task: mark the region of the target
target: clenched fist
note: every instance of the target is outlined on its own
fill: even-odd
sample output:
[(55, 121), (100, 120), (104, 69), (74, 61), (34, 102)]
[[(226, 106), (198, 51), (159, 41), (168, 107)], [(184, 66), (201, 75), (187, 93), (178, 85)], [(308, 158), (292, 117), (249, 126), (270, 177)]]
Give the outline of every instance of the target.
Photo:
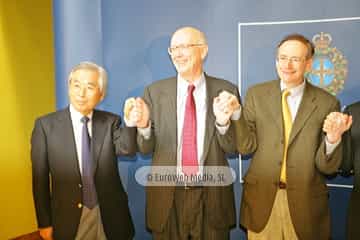
[(213, 105), (213, 109), (217, 124), (222, 125), (226, 125), (229, 123), (231, 116), (235, 110), (239, 109), (240, 105), (236, 96), (226, 91), (222, 91), (218, 96), (214, 98)]
[(331, 112), (326, 118), (323, 125), (323, 131), (326, 133), (328, 141), (331, 143), (335, 143), (341, 139), (342, 134), (350, 128), (352, 124), (352, 116), (343, 113), (337, 112)]
[(149, 109), (147, 105), (143, 99), (139, 97), (135, 98), (128, 98), (125, 102), (124, 110), (125, 120), (126, 124), (130, 127), (146, 128), (149, 124), (149, 117), (150, 119)]

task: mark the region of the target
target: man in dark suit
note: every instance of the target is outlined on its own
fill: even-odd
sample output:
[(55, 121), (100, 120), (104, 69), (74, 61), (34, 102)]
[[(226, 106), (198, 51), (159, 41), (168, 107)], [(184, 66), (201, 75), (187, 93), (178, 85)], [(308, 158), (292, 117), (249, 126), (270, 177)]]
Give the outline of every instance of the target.
[(360, 233), (360, 228), (358, 227), (358, 223), (360, 220), (360, 190), (359, 192), (360, 184), (360, 102), (357, 102), (346, 107), (345, 112), (346, 113), (351, 115), (353, 119), (353, 123), (351, 129), (344, 134), (343, 141), (343, 160), (342, 164), (341, 169), (344, 175), (354, 175), (354, 187), (352, 191), (349, 205), (348, 209), (347, 228), (347, 239), (352, 240), (359, 239)]
[[(181, 176), (194, 176), (205, 172), (207, 166), (220, 167), (229, 167), (225, 154), (235, 152), (234, 137), (233, 130), (229, 123), (227, 114), (220, 106), (222, 101), (213, 101), (221, 91), (224, 96), (231, 93), (238, 97), (237, 89), (233, 84), (204, 74), (202, 66), (208, 51), (206, 39), (202, 32), (192, 27), (184, 27), (179, 29), (173, 34), (168, 51), (178, 73), (178, 76), (156, 82), (145, 88), (144, 100), (137, 98), (136, 105), (130, 113), (130, 118), (138, 126), (138, 146), (141, 153), (153, 153), (152, 167), (166, 166), (173, 167), (175, 173)], [(160, 186), (146, 186), (146, 220), (147, 224), (155, 240), (168, 239), (191, 239), (222, 240), (229, 239), (230, 228), (236, 224), (234, 198), (232, 182), (228, 184), (211, 186), (183, 182), (181, 186)]]
[(129, 155), (136, 153), (136, 128), (119, 128), (120, 119), (117, 115), (107, 112), (93, 109), (105, 97), (107, 78), (105, 70), (96, 64), (88, 62), (83, 62), (73, 68), (69, 76), (68, 89), (70, 104), (67, 108), (41, 117), (36, 120), (31, 139), (31, 153), (33, 180), (33, 194), (39, 231), (43, 239), (68, 240), (78, 239), (95, 240), (106, 239), (111, 240), (132, 239), (134, 232), (133, 225), (128, 206), (127, 195), (123, 188), (118, 171), (117, 154)]
[[(306, 81), (303, 74), (311, 69), (314, 50), (312, 43), (302, 35), (294, 34), (284, 38), (278, 45), (276, 63), (277, 72), (280, 79), (259, 84), (252, 87), (247, 91), (245, 102), (239, 119), (234, 121), (236, 134), (237, 149), (242, 154), (253, 154), (249, 168), (244, 178), (243, 192), (241, 204), (240, 222), (248, 231), (249, 240), (268, 239), (279, 239), (326, 240), (330, 238), (330, 220), (328, 202), (328, 192), (324, 175), (335, 173), (341, 162), (341, 135), (349, 126), (349, 117), (343, 114), (328, 115), (339, 109), (339, 103), (335, 97)], [(322, 131), (323, 126), (326, 136)], [(326, 118), (328, 123), (324, 124)]]

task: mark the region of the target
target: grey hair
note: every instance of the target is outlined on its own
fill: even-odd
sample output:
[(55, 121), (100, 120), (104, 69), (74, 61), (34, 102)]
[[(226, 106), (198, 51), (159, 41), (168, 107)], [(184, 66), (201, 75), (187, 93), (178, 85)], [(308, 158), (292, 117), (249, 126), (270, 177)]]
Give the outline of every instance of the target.
[(77, 65), (73, 67), (69, 75), (68, 79), (68, 83), (69, 85), (71, 81), (75, 72), (76, 72), (79, 70), (88, 70), (96, 72), (99, 74), (98, 81), (99, 86), (102, 97), (102, 99), (105, 97), (107, 88), (107, 74), (106, 70), (102, 67), (94, 63), (89, 61), (84, 61), (86, 62), (81, 62)]

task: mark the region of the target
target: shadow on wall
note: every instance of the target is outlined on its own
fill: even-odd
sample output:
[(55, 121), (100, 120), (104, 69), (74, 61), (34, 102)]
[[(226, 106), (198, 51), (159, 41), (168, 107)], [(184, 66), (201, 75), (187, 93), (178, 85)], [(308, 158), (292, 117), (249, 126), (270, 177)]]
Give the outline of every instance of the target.
[[(164, 36), (154, 39), (145, 51), (145, 64), (151, 73), (151, 77), (152, 81), (160, 80), (161, 79), (176, 75), (175, 68), (174, 68), (170, 57), (167, 50), (170, 45), (171, 36)], [(158, 64), (162, 62), (164, 64)]]

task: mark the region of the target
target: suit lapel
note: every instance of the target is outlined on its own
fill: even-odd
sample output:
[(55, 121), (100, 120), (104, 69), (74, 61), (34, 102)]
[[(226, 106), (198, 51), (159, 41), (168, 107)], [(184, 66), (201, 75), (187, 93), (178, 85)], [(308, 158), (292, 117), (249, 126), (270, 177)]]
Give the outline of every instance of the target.
[(291, 130), (288, 146), (290, 146), (293, 141), (299, 132), (304, 126), (307, 120), (315, 110), (317, 106), (315, 103), (316, 96), (315, 95), (312, 86), (308, 83), (306, 83), (306, 85), (302, 99), (295, 119)]
[(205, 160), (207, 159), (207, 155), (212, 137), (214, 133), (215, 129), (215, 117), (214, 115), (212, 105), (213, 107), (213, 100), (219, 93), (218, 94), (215, 84), (217, 83), (213, 82), (217, 80), (215, 80), (205, 75), (206, 87), (206, 116), (205, 131), (205, 135), (203, 151), (203, 159)]
[(98, 161), (102, 146), (104, 141), (104, 137), (108, 126), (106, 126), (104, 116), (99, 112), (95, 110), (94, 109), (92, 120), (92, 136), (91, 141), (92, 145), (91, 146), (92, 156), (94, 157), (93, 162), (95, 167), (94, 168), (94, 172), (95, 172), (98, 165)]
[[(79, 160), (78, 160), (75, 140), (73, 127), (70, 114), (69, 107), (64, 110), (62, 114), (59, 115), (57, 126), (59, 130), (58, 135), (59, 139), (61, 139), (61, 146), (64, 150), (63, 155), (64, 153), (63, 161), (67, 161), (68, 159), (68, 162), (63, 164), (64, 166), (68, 166), (71, 171), (74, 170), (77, 170), (75, 171), (79, 178), (81, 178), (80, 171)], [(67, 154), (68, 156), (65, 155)]]
[[(164, 115), (165, 121), (163, 122), (169, 123), (169, 131), (173, 131), (172, 132), (169, 136), (171, 136), (172, 149), (175, 153), (177, 150), (177, 141), (178, 137), (177, 132), (177, 80), (178, 79), (174, 78), (169, 82), (169, 85), (163, 93), (164, 94), (166, 103), (164, 105), (165, 108), (163, 113)], [(176, 165), (176, 159), (175, 157), (173, 164)]]
[(278, 81), (274, 81), (274, 83), (268, 93), (269, 97), (266, 102), (268, 105), (268, 109), (270, 110), (271, 116), (281, 132), (280, 134), (282, 134), (279, 136), (283, 136), (283, 129), (282, 112), (281, 97), (280, 82)]

